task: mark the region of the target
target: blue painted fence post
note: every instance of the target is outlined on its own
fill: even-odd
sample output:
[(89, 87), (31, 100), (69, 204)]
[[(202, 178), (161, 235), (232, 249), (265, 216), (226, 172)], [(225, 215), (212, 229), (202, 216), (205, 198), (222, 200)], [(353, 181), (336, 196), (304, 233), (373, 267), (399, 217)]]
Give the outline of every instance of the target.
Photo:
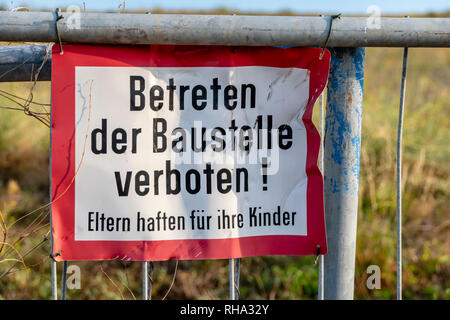
[(328, 82), (325, 124), (324, 161), (324, 175), (325, 209), (328, 248), (328, 252), (324, 259), (324, 299), (353, 299), (354, 291), (354, 280), (358, 200), (358, 191), (360, 160), (362, 108), (365, 48), (335, 48), (336, 56), (332, 57)]

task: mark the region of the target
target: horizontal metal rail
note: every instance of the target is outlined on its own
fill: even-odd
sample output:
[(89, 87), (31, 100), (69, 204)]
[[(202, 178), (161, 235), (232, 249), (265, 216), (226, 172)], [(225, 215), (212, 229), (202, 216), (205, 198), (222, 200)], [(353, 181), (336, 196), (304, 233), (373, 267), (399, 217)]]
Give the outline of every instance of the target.
[[(58, 29), (63, 42), (109, 44), (159, 44), (204, 45), (284, 46), (323, 46), (327, 39), (331, 23), (331, 17), (279, 16), (208, 15), (129, 14), (105, 13), (69, 13), (63, 13), (64, 18), (58, 21)], [(337, 47), (450, 47), (450, 18), (380, 18), (379, 24), (374, 25), (368, 17), (342, 17), (333, 21), (328, 46)], [(57, 42), (55, 22), (56, 13), (48, 12), (10, 12), (2, 11), (0, 15), (0, 41)]]
[(49, 54), (48, 58), (39, 73), (37, 75), (37, 71), (44, 61), (47, 53), (47, 45), (22, 45), (10, 46), (4, 45), (0, 47), (0, 82), (30, 81), (35, 80), (36, 74), (38, 81), (51, 81), (51, 51)]

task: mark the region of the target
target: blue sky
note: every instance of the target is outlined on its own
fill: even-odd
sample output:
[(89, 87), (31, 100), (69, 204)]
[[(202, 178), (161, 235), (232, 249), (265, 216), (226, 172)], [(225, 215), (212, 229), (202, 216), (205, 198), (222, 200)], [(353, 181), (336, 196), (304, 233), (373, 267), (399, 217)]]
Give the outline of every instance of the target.
[[(126, 4), (126, 9), (130, 10), (160, 8), (171, 10), (191, 9), (194, 10), (208, 10), (220, 7), (245, 12), (261, 12), (274, 13), (281, 10), (290, 10), (297, 13), (303, 13), (326, 14), (334, 13), (353, 14), (365, 14), (368, 7), (372, 5), (377, 5), (380, 9), (381, 15), (386, 14), (397, 14), (416, 13), (439, 12), (445, 11), (450, 9), (450, 0), (444, 0), (342, 0), (338, 1), (328, 0), (188, 0), (125, 0)], [(88, 10), (102, 11), (103, 10), (116, 10), (122, 1), (118, 0), (7, 0), (0, 0), (0, 5), (9, 9), (20, 6), (25, 6), (35, 9), (53, 9), (57, 7), (64, 9), (71, 5), (77, 5), (82, 9), (84, 1)]]

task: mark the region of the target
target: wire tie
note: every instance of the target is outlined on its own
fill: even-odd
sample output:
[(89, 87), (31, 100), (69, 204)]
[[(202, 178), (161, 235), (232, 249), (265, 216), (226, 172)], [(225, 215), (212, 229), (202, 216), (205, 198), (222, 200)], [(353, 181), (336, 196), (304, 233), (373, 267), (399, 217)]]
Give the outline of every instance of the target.
[(318, 258), (320, 254), (320, 245), (317, 245), (317, 249), (315, 258), (313, 264), (313, 266), (316, 266), (318, 259)]
[(336, 15), (333, 15), (330, 17), (331, 19), (326, 40), (319, 57), (319, 60), (322, 60), (323, 54), (326, 48), (330, 38), (332, 29), (333, 21), (336, 19), (340, 19), (341, 13), (340, 13)]
[(60, 256), (62, 252), (62, 250), (60, 250), (60, 251), (54, 254), (50, 253), (50, 255), (49, 255), (51, 259), (55, 262), (57, 262), (55, 259), (55, 257)]
[(61, 56), (63, 53), (62, 43), (61, 38), (58, 27), (58, 21), (64, 18), (64, 16), (62, 15), (60, 15), (60, 9), (58, 8), (57, 7), (55, 11), (56, 15), (55, 24), (56, 33), (58, 40), (60, 51)]

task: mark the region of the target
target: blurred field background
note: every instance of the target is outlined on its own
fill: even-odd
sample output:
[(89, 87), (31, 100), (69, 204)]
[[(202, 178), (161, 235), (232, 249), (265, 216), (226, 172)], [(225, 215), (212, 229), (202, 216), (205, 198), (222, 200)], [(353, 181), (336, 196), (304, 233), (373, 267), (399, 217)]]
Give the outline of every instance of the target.
[[(446, 49), (412, 49), (409, 54), (404, 132), (404, 207), (403, 242), (404, 246), (403, 293), (405, 299), (450, 299), (450, 165), (450, 93), (450, 51)], [(363, 123), (355, 287), (355, 299), (396, 299), (395, 168), (395, 155), (402, 56), (402, 49), (367, 48), (364, 87)], [(49, 128), (23, 112), (0, 108), (0, 209), (2, 213), (0, 252), (0, 299), (51, 299), (50, 275), (48, 210), (39, 210), (22, 219), (27, 213), (49, 202)], [(240, 299), (317, 299), (318, 268), (313, 266), (313, 257), (272, 256), (244, 258), (241, 263)], [(208, 261), (179, 261), (175, 278), (176, 261), (154, 262), (152, 299), (228, 299), (228, 260), (212, 260)], [(69, 262), (81, 267), (81, 290), (67, 290), (68, 299), (141, 299), (141, 263), (112, 261), (96, 262)], [(378, 265), (381, 270), (381, 290), (368, 290), (366, 286), (367, 275), (366, 270), (369, 265)], [(0, 89), (15, 95), (27, 98), (33, 83), (0, 83)], [(38, 82), (33, 90), (34, 102), (50, 103), (50, 82)], [(0, 95), (0, 106), (15, 106), (10, 100)], [(61, 267), (59, 263), (58, 284), (60, 288)], [(314, 116), (317, 124), (318, 109), (316, 104)]]

